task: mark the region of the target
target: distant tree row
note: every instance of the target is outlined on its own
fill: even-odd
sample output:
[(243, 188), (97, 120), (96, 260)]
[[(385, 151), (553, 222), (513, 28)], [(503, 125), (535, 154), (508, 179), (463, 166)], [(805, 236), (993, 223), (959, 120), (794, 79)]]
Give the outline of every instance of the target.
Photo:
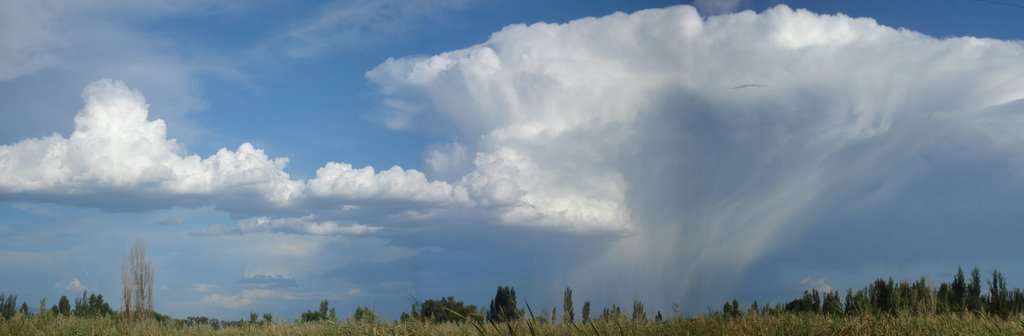
[[(39, 309), (36, 313), (46, 313), (57, 314), (66, 316), (87, 317), (98, 317), (113, 316), (115, 313), (104, 299), (102, 295), (90, 294), (87, 292), (83, 292), (82, 296), (75, 299), (74, 307), (72, 307), (70, 302), (66, 295), (62, 295), (57, 304), (52, 306), (48, 311), (45, 307), (45, 299), (41, 300)], [(29, 317), (30, 314), (27, 302), (22, 302), (20, 308), (16, 308), (17, 296), (0, 293), (0, 315), (5, 319), (9, 319), (19, 313)]]
[[(499, 286), (487, 309), (467, 304), (452, 297), (448, 297), (436, 300), (419, 301), (413, 298), (410, 311), (402, 313), (400, 321), (417, 321), (434, 323), (475, 321), (480, 323), (484, 320), (495, 323), (501, 323), (517, 321), (527, 317), (526, 312), (518, 306), (515, 289), (507, 286)], [(556, 322), (560, 320), (566, 323), (575, 323), (576, 315), (571, 288), (566, 288), (563, 297), (563, 307), (561, 319), (558, 315), (557, 308), (552, 308), (550, 316), (544, 314), (534, 315), (531, 310), (528, 318), (541, 322)], [(604, 307), (598, 318), (602, 320), (624, 320), (629, 319), (619, 306)], [(633, 302), (632, 320), (647, 320), (647, 315), (644, 309), (644, 305), (639, 299)], [(591, 305), (590, 301), (585, 301), (581, 307), (581, 321), (585, 323), (591, 321)], [(655, 316), (655, 320), (663, 320), (660, 310)]]
[(467, 305), (463, 301), (454, 299), (455, 298), (450, 296), (436, 300), (427, 300), (421, 302), (415, 299), (411, 299), (412, 304), (411, 311), (402, 313), (400, 321), (416, 321), (436, 323), (453, 322), (461, 322), (470, 319), (480, 321), (486, 313), (475, 305)]
[[(805, 291), (801, 297), (783, 304), (759, 307), (755, 300), (746, 311), (747, 314), (771, 315), (784, 312), (795, 313), (812, 313), (833, 315), (884, 314), (908, 313), (914, 314), (957, 313), (963, 312), (987, 314), (993, 316), (1006, 317), (1024, 314), (1024, 291), (1017, 288), (1008, 291), (1004, 276), (997, 270), (993, 271), (990, 278), (986, 281), (987, 291), (983, 291), (981, 272), (976, 266), (970, 273), (970, 280), (966, 278), (963, 269), (959, 267), (951, 283), (942, 283), (936, 288), (930, 285), (925, 277), (913, 282), (906, 281), (896, 282), (891, 277), (887, 280), (878, 277), (872, 284), (855, 291), (849, 288), (841, 299), (839, 290), (821, 293), (816, 290)], [(722, 315), (726, 317), (735, 317), (743, 314), (736, 299), (723, 305)]]

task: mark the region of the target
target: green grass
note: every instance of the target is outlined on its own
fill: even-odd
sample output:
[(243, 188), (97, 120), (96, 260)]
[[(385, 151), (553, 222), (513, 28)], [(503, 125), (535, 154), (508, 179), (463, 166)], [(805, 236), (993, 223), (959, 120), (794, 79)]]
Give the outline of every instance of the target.
[(947, 314), (919, 316), (905, 316), (869, 315), (850, 317), (834, 317), (806, 314), (786, 314), (772, 317), (752, 316), (728, 319), (713, 317), (701, 317), (689, 319), (673, 319), (664, 322), (646, 321), (594, 321), (586, 323), (538, 323), (527, 321), (497, 324), (447, 323), (442, 324), (408, 323), (291, 323), (267, 325), (249, 325), (216, 329), (208, 326), (192, 327), (148, 321), (144, 322), (131, 322), (114, 318), (80, 318), (48, 315), (28, 318), (19, 315), (9, 320), (0, 319), (0, 335), (1019, 335), (1024, 334), (1024, 317), (1002, 319), (976, 315)]

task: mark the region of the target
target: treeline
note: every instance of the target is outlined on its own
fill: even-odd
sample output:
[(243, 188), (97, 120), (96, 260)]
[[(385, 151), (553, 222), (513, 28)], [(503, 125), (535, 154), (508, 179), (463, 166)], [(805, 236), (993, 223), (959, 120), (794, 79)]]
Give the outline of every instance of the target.
[[(743, 309), (736, 299), (725, 303), (720, 311), (709, 314), (727, 318), (754, 315), (766, 316), (797, 313), (804, 313), (839, 316), (876, 315), (923, 315), (953, 313), (973, 313), (1005, 318), (1024, 315), (1024, 290), (1007, 288), (1004, 276), (996, 269), (984, 281), (979, 269), (974, 267), (968, 275), (959, 267), (951, 282), (941, 283), (936, 287), (923, 277), (914, 282), (879, 278), (872, 283), (857, 290), (849, 289), (844, 294), (837, 290), (822, 292), (815, 290), (804, 291), (802, 296), (782, 304), (760, 306), (756, 301)], [(557, 308), (551, 308), (549, 315), (546, 311), (534, 311), (525, 300), (520, 307), (514, 287), (499, 286), (488, 306), (468, 304), (451, 296), (425, 300), (410, 297), (410, 310), (401, 314), (400, 322), (441, 323), (501, 323), (525, 320), (539, 323), (604, 321), (649, 320), (643, 301), (635, 300), (629, 313), (617, 304), (602, 308), (599, 314), (593, 315), (590, 301), (585, 301), (577, 314), (571, 288), (565, 288), (561, 313)], [(125, 317), (123, 312), (114, 311), (101, 295), (83, 292), (81, 297), (75, 299), (73, 304), (66, 296), (62, 296), (58, 303), (47, 309), (45, 299), (40, 300), (38, 314), (84, 317)], [(251, 313), (248, 320), (225, 321), (199, 316), (176, 319), (153, 312), (152, 316), (159, 321), (182, 326), (210, 325), (218, 328), (222, 327), (252, 325), (268, 325), (274, 322), (270, 314)], [(316, 309), (303, 312), (296, 323), (339, 322), (335, 309), (324, 299)], [(7, 320), (19, 314), (31, 316), (26, 301), (17, 306), (17, 296), (0, 293), (0, 316)], [(358, 306), (348, 322), (386, 323), (372, 308)], [(665, 320), (660, 310), (649, 318), (658, 321)], [(673, 309), (678, 317), (678, 306), (673, 304)]]
[(831, 315), (889, 314), (911, 314), (976, 313), (1005, 318), (1024, 314), (1024, 291), (1018, 288), (1008, 290), (1004, 277), (998, 270), (994, 270), (983, 286), (981, 271), (976, 267), (971, 270), (969, 280), (960, 267), (950, 283), (941, 283), (937, 288), (933, 286), (923, 277), (913, 282), (879, 278), (872, 283), (856, 291), (848, 288), (844, 296), (838, 290), (822, 293), (816, 290), (805, 291), (801, 297), (783, 304), (758, 306), (756, 300), (745, 310), (740, 307), (738, 301), (725, 302), (720, 315), (727, 317), (734, 317), (746, 314), (759, 314), (765, 316), (782, 313), (811, 313)]
[[(524, 308), (519, 305), (514, 287), (499, 286), (489, 305), (485, 307), (465, 303), (451, 296), (421, 301), (415, 298), (410, 298), (411, 305), (410, 310), (401, 314), (400, 322), (445, 323), (481, 322), (485, 321), (497, 323), (511, 322), (527, 319), (539, 323), (568, 322), (573, 323), (577, 320), (571, 288), (566, 288), (563, 298), (563, 309), (560, 317), (557, 308), (552, 308), (549, 315), (545, 312), (534, 312), (527, 302)], [(46, 310), (46, 299), (41, 300), (38, 312), (43, 314), (92, 318), (103, 318), (108, 317), (129, 318), (124, 311), (114, 311), (101, 295), (83, 292), (82, 296), (74, 300), (74, 306), (66, 296), (61, 296), (59, 302)], [(273, 324), (273, 317), (269, 314), (250, 313), (249, 319), (223, 320), (202, 316), (192, 316), (182, 319), (174, 319), (153, 311), (150, 316), (157, 321), (179, 326), (210, 326), (216, 328)], [(625, 320), (648, 320), (644, 304), (639, 300), (634, 300), (631, 314), (625, 313), (622, 308), (614, 304), (601, 310), (599, 315), (592, 317), (590, 301), (584, 302), (580, 311), (580, 321), (586, 323), (593, 319), (606, 321)], [(326, 300), (322, 300), (316, 309), (303, 312), (296, 321), (300, 323), (339, 322), (335, 308)], [(25, 301), (17, 308), (17, 296), (0, 293), (0, 312), (6, 320), (20, 313), (27, 317), (32, 316)], [(381, 323), (385, 322), (372, 308), (358, 306), (348, 322), (371, 323)], [(662, 315), (659, 310), (654, 316), (655, 320), (662, 321)]]
[[(105, 301), (102, 295), (90, 294), (86, 290), (81, 297), (76, 298), (73, 307), (66, 295), (62, 295), (57, 304), (54, 305), (47, 311), (45, 298), (40, 301), (37, 313), (46, 313), (57, 314), (66, 316), (87, 317), (96, 317), (113, 316), (115, 313)], [(5, 293), (0, 293), (0, 315), (5, 319), (10, 319), (16, 314), (22, 314), (26, 316), (31, 316), (27, 302), (22, 302), (21, 307), (16, 309), (17, 299), (17, 295), (9, 295)]]
[[(557, 308), (553, 307), (549, 315), (545, 312), (534, 312), (526, 301), (525, 310), (518, 305), (514, 287), (499, 286), (488, 307), (480, 307), (457, 300), (450, 296), (436, 300), (420, 301), (414, 298), (409, 298), (412, 303), (410, 311), (402, 313), (400, 322), (415, 321), (427, 323), (464, 322), (482, 322), (501, 323), (517, 321), (527, 319), (541, 323), (553, 323), (559, 321), (573, 323), (577, 322), (571, 287), (566, 289), (563, 296), (563, 305), (560, 317)], [(626, 320), (648, 320), (644, 304), (639, 300), (634, 300), (631, 315), (626, 315), (620, 306), (614, 305), (603, 308), (600, 315), (595, 318), (603, 321)], [(580, 311), (580, 322), (586, 323), (592, 320), (590, 301), (584, 301)], [(654, 316), (655, 320), (659, 321), (663, 320), (663, 315), (659, 310)]]

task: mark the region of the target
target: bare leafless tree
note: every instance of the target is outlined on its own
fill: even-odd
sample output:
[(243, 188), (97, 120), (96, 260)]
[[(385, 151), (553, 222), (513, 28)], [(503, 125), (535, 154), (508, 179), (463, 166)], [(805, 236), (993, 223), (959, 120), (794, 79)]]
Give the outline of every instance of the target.
[(130, 264), (127, 256), (122, 265), (122, 301), (123, 305), (124, 317), (129, 318), (131, 317), (132, 288)]
[(141, 241), (136, 241), (132, 247), (122, 266), (122, 291), (125, 314), (130, 318), (147, 318), (151, 316), (154, 309), (153, 297), (154, 275), (151, 261), (146, 256), (146, 252), (145, 243)]

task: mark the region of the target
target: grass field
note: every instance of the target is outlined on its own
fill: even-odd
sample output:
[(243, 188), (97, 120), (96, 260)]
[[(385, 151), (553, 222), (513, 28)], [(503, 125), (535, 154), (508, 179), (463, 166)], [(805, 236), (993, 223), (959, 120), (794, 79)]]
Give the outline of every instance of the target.
[(832, 317), (808, 314), (785, 314), (771, 317), (749, 316), (728, 319), (705, 317), (686, 319), (672, 319), (664, 322), (646, 321), (594, 321), (574, 324), (558, 323), (539, 324), (528, 322), (495, 325), (463, 323), (426, 324), (422, 323), (332, 323), (328, 322), (249, 325), (216, 329), (208, 326), (194, 327), (154, 322), (130, 322), (113, 318), (82, 318), (58, 316), (29, 317), (18, 316), (10, 320), (0, 320), (0, 335), (1020, 335), (1024, 334), (1024, 319), (1020, 317), (1004, 319), (973, 315), (948, 314), (925, 316), (903, 316), (869, 315), (850, 317)]

